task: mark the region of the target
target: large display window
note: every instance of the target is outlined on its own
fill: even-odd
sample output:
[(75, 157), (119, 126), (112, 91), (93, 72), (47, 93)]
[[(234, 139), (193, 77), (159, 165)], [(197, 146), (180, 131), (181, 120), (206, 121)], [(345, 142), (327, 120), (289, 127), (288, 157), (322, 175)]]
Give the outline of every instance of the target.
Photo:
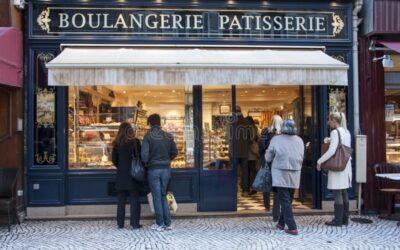
[(173, 135), (179, 151), (177, 158), (171, 164), (171, 168), (194, 168), (194, 141), (192, 87), (137, 87), (103, 86), (89, 86), (87, 87), (69, 87), (68, 115), (69, 168), (73, 170), (84, 169), (112, 169), (116, 167), (111, 163), (112, 142), (116, 135), (121, 122), (130, 122), (134, 128), (137, 138), (141, 140), (149, 128), (147, 124), (147, 117), (156, 112), (162, 117), (162, 128)]

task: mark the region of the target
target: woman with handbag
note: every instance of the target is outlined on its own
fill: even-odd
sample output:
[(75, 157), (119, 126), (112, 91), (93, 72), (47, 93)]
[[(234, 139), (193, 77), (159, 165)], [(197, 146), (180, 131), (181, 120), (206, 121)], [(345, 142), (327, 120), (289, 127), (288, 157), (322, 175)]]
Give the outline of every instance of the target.
[(140, 152), (141, 148), (140, 142), (134, 135), (134, 131), (130, 123), (124, 122), (120, 124), (120, 126), (117, 135), (113, 142), (112, 161), (117, 169), (116, 185), (118, 201), (117, 206), (117, 223), (119, 228), (123, 228), (125, 219), (125, 210), (126, 198), (129, 193), (130, 200), (130, 223), (133, 229), (138, 229), (142, 227), (139, 223), (141, 210), (139, 199), (139, 190), (141, 183), (132, 178), (131, 171), (131, 165), (134, 157), (140, 157)]
[[(302, 139), (296, 135), (297, 131), (296, 125), (294, 121), (289, 119), (284, 122), (281, 130), (281, 134), (273, 137), (265, 154), (265, 160), (268, 164), (272, 162), (271, 170), (272, 180), (272, 185), (277, 191), (281, 207), (281, 210), (278, 222), (276, 226), (279, 230), (285, 230), (286, 233), (294, 235), (298, 234), (297, 226), (293, 216), (292, 203), (295, 190), (299, 188), (300, 185), (301, 171), (304, 155), (304, 144)], [(288, 229), (285, 229), (285, 225), (287, 225)]]
[[(259, 153), (260, 155), (264, 155), (269, 146), (270, 143), (273, 137), (280, 134), (283, 122), (283, 119), (278, 115), (274, 115), (271, 120), (271, 122), (270, 127), (267, 127), (262, 130), (261, 137), (259, 144)], [(272, 214), (274, 223), (275, 222), (277, 222), (279, 218), (280, 211), (280, 207), (279, 200), (277, 193), (273, 190), (274, 193)], [(270, 192), (265, 192), (263, 193), (264, 205), (266, 209), (266, 210), (270, 210)], [(265, 162), (264, 158), (262, 156), (262, 160), (261, 165), (264, 166)]]
[[(349, 158), (343, 171), (336, 171), (328, 170), (328, 181), (327, 188), (333, 191), (335, 199), (334, 208), (334, 220), (324, 223), (329, 226), (337, 226), (348, 225), (349, 213), (349, 202), (347, 190), (351, 187), (352, 177), (351, 158)], [(347, 128), (345, 113), (337, 112), (329, 114), (329, 125), (332, 130), (330, 134), (330, 138), (325, 138), (325, 143), (330, 142), (329, 149), (321, 157), (317, 162), (317, 168), (319, 172), (324, 167), (324, 164), (329, 160), (337, 153), (337, 149), (343, 144), (344, 146), (351, 147), (351, 135)]]

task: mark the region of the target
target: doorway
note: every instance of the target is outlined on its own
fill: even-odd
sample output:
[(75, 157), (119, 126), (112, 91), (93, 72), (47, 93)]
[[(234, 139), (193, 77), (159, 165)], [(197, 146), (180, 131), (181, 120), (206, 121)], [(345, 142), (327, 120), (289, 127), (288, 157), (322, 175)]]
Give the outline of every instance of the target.
[[(236, 130), (236, 123), (234, 122), (237, 118), (236, 108), (240, 107), (244, 117), (251, 116), (258, 126), (258, 134), (264, 128), (269, 126), (273, 114), (279, 114), (284, 119), (294, 119), (298, 127), (298, 134), (304, 141), (306, 150), (304, 158), (300, 188), (296, 192), (293, 206), (297, 209), (309, 209), (313, 207), (313, 192), (316, 184), (313, 163), (313, 136), (314, 124), (313, 113), (313, 90), (311, 86), (202, 86), (199, 91), (199, 104), (202, 108), (199, 114), (199, 127), (202, 137), (201, 144), (199, 148), (202, 155), (199, 171), (199, 211), (235, 211), (242, 212), (265, 211), (263, 193), (247, 194), (242, 193), (241, 181), (240, 162), (237, 154), (239, 149), (237, 143), (232, 143), (240, 133), (229, 134), (230, 129)], [(261, 165), (259, 158), (254, 164), (257, 171)], [(269, 201), (272, 207), (273, 194), (272, 193)]]
[[(278, 114), (283, 120), (292, 119), (297, 123), (298, 134), (303, 140), (306, 148), (303, 165), (300, 188), (296, 190), (293, 205), (294, 209), (311, 209), (313, 202), (312, 185), (313, 181), (312, 150), (311, 138), (312, 132), (312, 88), (309, 86), (238, 86), (236, 89), (236, 108), (241, 110), (243, 117), (254, 123), (257, 128), (257, 135), (253, 142), (257, 145), (259, 141), (261, 132), (265, 128), (270, 128), (272, 117)], [(263, 196), (263, 193), (252, 191), (251, 184), (258, 170), (261, 166), (261, 154), (256, 157), (250, 153), (247, 165), (249, 166), (242, 169), (239, 163), (237, 167), (237, 211), (265, 211), (267, 207), (272, 207), (273, 197), (274, 193), (272, 192), (269, 198)]]

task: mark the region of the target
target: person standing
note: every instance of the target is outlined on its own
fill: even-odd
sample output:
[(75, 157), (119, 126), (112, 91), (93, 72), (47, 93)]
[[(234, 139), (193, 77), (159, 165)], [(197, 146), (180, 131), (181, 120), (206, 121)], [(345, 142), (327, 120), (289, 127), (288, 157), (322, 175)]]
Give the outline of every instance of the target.
[[(263, 156), (265, 153), (268, 148), (271, 141), (274, 136), (280, 134), (283, 122), (283, 119), (278, 115), (274, 115), (271, 120), (271, 122), (270, 126), (263, 129), (261, 134), (261, 138), (259, 144), (259, 154)], [(276, 192), (274, 192), (272, 216), (273, 216), (273, 220), (274, 222), (278, 221), (280, 212), (280, 208), (278, 196)], [(263, 195), (264, 201), (264, 205), (267, 210), (270, 210), (270, 193), (266, 191)], [(261, 161), (262, 167), (265, 163), (265, 159), (262, 156), (262, 163)]]
[[(271, 171), (272, 177), (272, 186), (276, 188), (281, 206), (280, 216), (276, 227), (281, 230), (285, 230), (286, 233), (294, 235), (298, 234), (297, 226), (293, 216), (292, 203), (295, 190), (300, 186), (301, 171), (304, 155), (304, 144), (301, 138), (296, 135), (297, 130), (295, 122), (292, 120), (286, 120), (283, 124), (281, 134), (273, 137), (265, 154), (265, 159), (267, 163), (272, 163)], [(287, 225), (288, 229), (285, 229), (285, 225)]]
[[(260, 157), (259, 150), (259, 144), (258, 142), (259, 138), (258, 129), (252, 117), (251, 116), (247, 116), (246, 118), (250, 124), (251, 128), (251, 139), (252, 139), (249, 150), (248, 163), (248, 182), (251, 186), (253, 182), (257, 173), (257, 164)], [(257, 193), (255, 190), (251, 190), (248, 195), (253, 195)]]
[(123, 121), (120, 125), (117, 135), (113, 142), (112, 159), (113, 164), (116, 166), (117, 170), (116, 185), (118, 201), (117, 206), (117, 223), (119, 228), (123, 228), (125, 219), (125, 207), (127, 194), (129, 194), (130, 202), (130, 223), (134, 230), (143, 227), (139, 224), (141, 209), (139, 199), (139, 190), (141, 183), (133, 179), (131, 175), (131, 165), (133, 158), (133, 154), (136, 157), (140, 157), (140, 141), (136, 138), (135, 138), (133, 129), (129, 123)]
[[(334, 217), (332, 221), (324, 223), (329, 226), (337, 226), (348, 225), (349, 217), (349, 202), (347, 189), (351, 188), (352, 179), (352, 175), (351, 158), (350, 158), (344, 170), (339, 172), (335, 171), (328, 171), (328, 179), (327, 188), (333, 191), (335, 199), (334, 208)], [(317, 169), (321, 171), (321, 165), (332, 157), (335, 153), (339, 144), (339, 141), (346, 146), (351, 147), (351, 135), (347, 128), (345, 113), (339, 112), (334, 112), (329, 115), (329, 125), (332, 130), (330, 134), (330, 138), (326, 138), (325, 142), (330, 142), (329, 150), (317, 161)]]
[(149, 132), (144, 137), (141, 152), (142, 161), (146, 164), (149, 186), (152, 194), (156, 220), (156, 223), (151, 226), (151, 229), (157, 231), (172, 230), (170, 212), (167, 200), (167, 190), (171, 175), (170, 165), (171, 161), (177, 156), (178, 152), (177, 147), (171, 134), (166, 132), (161, 129), (161, 117), (157, 114), (153, 114), (148, 117), (148, 124), (151, 127)]
[[(248, 159), (250, 147), (252, 139), (251, 134), (251, 126), (249, 122), (244, 117), (241, 111), (241, 107), (236, 105), (236, 116), (234, 121), (228, 125), (228, 130), (227, 134), (229, 143), (230, 158), (232, 159), (236, 156), (238, 165), (240, 167), (241, 185), (242, 192), (244, 196), (249, 195), (250, 190), (250, 186), (248, 174), (249, 173), (248, 166)], [(237, 136), (235, 144), (236, 146), (236, 155), (233, 154), (233, 135)], [(233, 131), (234, 123), (236, 127), (235, 131)]]

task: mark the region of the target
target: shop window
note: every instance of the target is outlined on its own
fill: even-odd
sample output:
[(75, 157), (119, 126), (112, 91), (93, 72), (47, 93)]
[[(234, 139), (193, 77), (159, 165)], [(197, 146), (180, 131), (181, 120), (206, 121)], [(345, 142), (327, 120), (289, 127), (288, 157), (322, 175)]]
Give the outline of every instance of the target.
[(34, 165), (57, 165), (57, 138), (56, 134), (57, 129), (56, 120), (56, 88), (47, 86), (47, 70), (45, 64), (54, 58), (54, 54), (50, 53), (40, 53), (36, 55), (35, 64), (35, 75), (34, 116)]
[(386, 158), (387, 162), (392, 163), (400, 163), (400, 55), (395, 54), (390, 56), (394, 62), (394, 67), (390, 68), (384, 68), (385, 74), (385, 116), (386, 138)]
[(0, 87), (0, 142), (5, 140), (11, 136), (12, 129), (11, 126), (11, 92), (4, 88)]
[(115, 169), (111, 161), (112, 145), (121, 122), (130, 122), (135, 131), (135, 136), (141, 140), (149, 129), (147, 125), (147, 116), (157, 112), (161, 117), (162, 128), (173, 135), (179, 151), (177, 158), (171, 164), (171, 168), (194, 168), (194, 139), (193, 116), (193, 100), (191, 87), (130, 87), (108, 86), (91, 86), (89, 87), (69, 87), (68, 106), (69, 168), (73, 170), (84, 169)]

